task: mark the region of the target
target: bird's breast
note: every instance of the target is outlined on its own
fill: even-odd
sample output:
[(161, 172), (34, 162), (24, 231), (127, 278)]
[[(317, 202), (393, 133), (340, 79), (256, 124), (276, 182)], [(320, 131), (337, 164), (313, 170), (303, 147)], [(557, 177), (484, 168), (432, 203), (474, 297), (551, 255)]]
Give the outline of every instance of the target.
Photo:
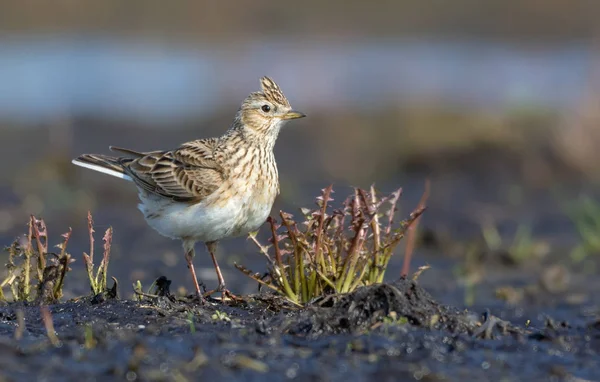
[(244, 235), (259, 228), (266, 220), (269, 215), (276, 196), (278, 191), (278, 184), (272, 180), (267, 182), (258, 182), (252, 187), (248, 187), (245, 194), (240, 199), (237, 203), (239, 207), (239, 211), (237, 215), (237, 221), (234, 230), (233, 235)]

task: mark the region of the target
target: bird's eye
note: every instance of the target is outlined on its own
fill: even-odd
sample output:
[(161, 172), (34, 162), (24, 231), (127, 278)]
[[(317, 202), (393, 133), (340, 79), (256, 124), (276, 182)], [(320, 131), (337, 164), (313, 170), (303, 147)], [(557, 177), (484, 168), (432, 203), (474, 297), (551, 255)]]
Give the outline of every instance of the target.
[(263, 105), (261, 108), (263, 112), (264, 112), (268, 113), (271, 109), (272, 108), (268, 105)]

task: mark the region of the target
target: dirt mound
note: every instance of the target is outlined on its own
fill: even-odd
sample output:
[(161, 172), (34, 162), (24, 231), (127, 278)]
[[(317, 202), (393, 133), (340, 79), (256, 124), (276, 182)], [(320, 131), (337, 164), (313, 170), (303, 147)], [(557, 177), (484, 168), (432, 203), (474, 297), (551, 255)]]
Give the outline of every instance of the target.
[(414, 281), (401, 279), (396, 282), (363, 287), (350, 294), (329, 296), (315, 303), (313, 307), (307, 309), (294, 318), (294, 322), (289, 324), (286, 331), (290, 334), (301, 335), (313, 335), (362, 332), (369, 329), (386, 320), (406, 322), (414, 326), (447, 330), (452, 333), (471, 332), (475, 329), (476, 322), (470, 316), (455, 309), (438, 304), (431, 296)]

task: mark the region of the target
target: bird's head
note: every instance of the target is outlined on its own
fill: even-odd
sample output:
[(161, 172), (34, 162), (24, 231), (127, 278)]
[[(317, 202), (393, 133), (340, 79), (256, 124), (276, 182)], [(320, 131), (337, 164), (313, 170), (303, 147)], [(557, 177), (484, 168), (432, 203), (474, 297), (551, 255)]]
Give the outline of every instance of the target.
[(293, 110), (289, 102), (279, 87), (273, 80), (268, 77), (262, 77), (260, 81), (262, 92), (253, 92), (243, 101), (240, 109), (236, 117), (238, 124), (250, 129), (252, 132), (265, 137), (276, 138), (281, 127), (289, 120), (305, 117), (303, 113)]

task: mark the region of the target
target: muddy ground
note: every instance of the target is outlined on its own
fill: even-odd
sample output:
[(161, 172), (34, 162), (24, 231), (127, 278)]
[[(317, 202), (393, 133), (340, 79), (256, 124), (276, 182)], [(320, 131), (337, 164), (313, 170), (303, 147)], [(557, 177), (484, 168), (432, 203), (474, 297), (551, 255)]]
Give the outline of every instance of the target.
[[(58, 342), (54, 344), (48, 339), (38, 306), (14, 304), (0, 308), (0, 368), (4, 380), (97, 381), (118, 379), (137, 380), (265, 380), (421, 380), (432, 381), (455, 380), (530, 380), (598, 380), (600, 367), (600, 321), (592, 319), (583, 324), (573, 324), (548, 317), (534, 318), (527, 326), (504, 320), (489, 312), (474, 312), (440, 304), (414, 281), (401, 279), (395, 282), (362, 288), (349, 295), (327, 297), (304, 309), (296, 310), (269, 294), (252, 295), (234, 306), (211, 300), (203, 305), (174, 297), (146, 298), (142, 301), (124, 300), (93, 301), (87, 298), (50, 306)], [(24, 327), (20, 333), (17, 311), (24, 312)]]

